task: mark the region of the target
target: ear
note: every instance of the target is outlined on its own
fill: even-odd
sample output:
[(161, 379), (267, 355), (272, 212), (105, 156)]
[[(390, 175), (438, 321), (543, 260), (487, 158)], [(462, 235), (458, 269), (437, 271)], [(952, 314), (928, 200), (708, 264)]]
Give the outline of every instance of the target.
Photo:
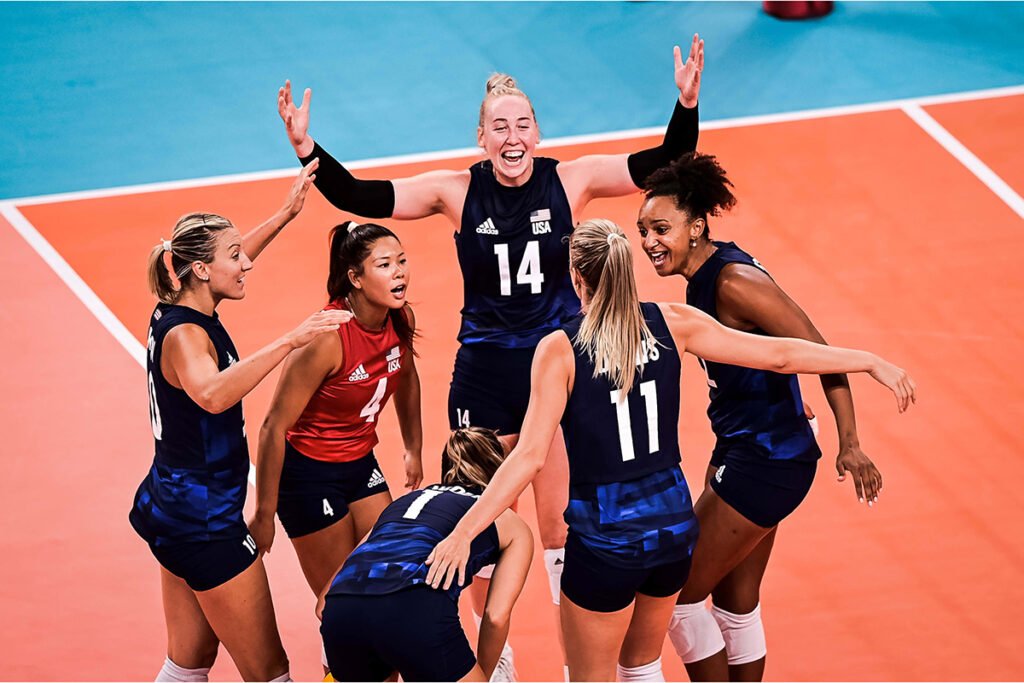
[(691, 238), (696, 239), (700, 237), (706, 230), (706, 224), (704, 219), (699, 218), (691, 223), (690, 232)]
[(484, 141), (484, 130), (482, 126), (478, 126), (477, 133), (477, 144), (482, 150), (485, 146)]
[(194, 261), (191, 265), (191, 271), (198, 281), (208, 282), (210, 278), (209, 271), (206, 264), (200, 261)]
[(355, 270), (350, 268), (347, 272), (348, 278), (354, 289), (361, 289), (361, 283), (360, 276)]

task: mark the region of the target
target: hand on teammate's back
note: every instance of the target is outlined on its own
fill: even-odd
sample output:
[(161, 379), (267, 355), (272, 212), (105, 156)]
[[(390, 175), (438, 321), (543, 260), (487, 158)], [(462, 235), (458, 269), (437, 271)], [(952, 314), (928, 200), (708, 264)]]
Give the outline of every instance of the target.
[(338, 329), (340, 325), (349, 322), (354, 316), (351, 311), (341, 310), (324, 310), (316, 312), (308, 318), (287, 336), (288, 343), (295, 349), (300, 348), (310, 343), (320, 334)]

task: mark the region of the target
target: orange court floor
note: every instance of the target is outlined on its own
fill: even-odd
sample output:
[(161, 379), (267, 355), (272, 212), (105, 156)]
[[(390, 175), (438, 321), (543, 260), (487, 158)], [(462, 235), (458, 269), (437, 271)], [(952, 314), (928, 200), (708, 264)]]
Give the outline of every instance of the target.
[[(1024, 677), (1019, 611), (1024, 602), (1024, 385), (1021, 381), (1024, 226), (1021, 216), (902, 110), (891, 110), (705, 130), (700, 150), (717, 155), (733, 181), (739, 203), (731, 214), (710, 220), (711, 236), (735, 241), (756, 256), (834, 344), (871, 350), (907, 369), (918, 383), (918, 404), (901, 416), (890, 393), (864, 376), (852, 377), (862, 447), (884, 473), (884, 491), (873, 509), (857, 503), (852, 485), (835, 483), (836, 435), (817, 379), (801, 378), (806, 399), (822, 418), (822, 458), (809, 498), (782, 526), (762, 590), (769, 680), (1004, 680)], [(29, 222), (142, 346), (153, 301), (146, 288), (145, 257), (182, 213), (200, 209), (227, 215), (244, 231), (277, 209), (291, 181), (280, 178), (13, 206), (0, 220), (0, 353), (5, 360), (0, 428), (5, 436), (5, 473), (0, 479), (0, 514), (5, 557), (0, 567), (2, 679), (152, 680), (164, 657), (165, 636), (156, 563), (126, 521), (132, 497), (153, 456), (144, 375), (136, 361), (14, 229), (12, 214)], [(244, 302), (227, 302), (219, 311), (243, 356), (284, 333), (325, 303), (328, 228), (345, 218), (313, 191), (305, 210), (255, 263)], [(437, 217), (413, 222), (384, 221), (404, 241), (411, 269), (410, 300), (417, 312), (427, 481), (438, 478), (439, 455), (447, 430), (445, 408), (463, 292), (449, 223)], [(1024, 95), (927, 106), (925, 110), (1020, 195), (1024, 189)], [(320, 650), (313, 600), (284, 534), (266, 559), (282, 635), (296, 680), (320, 678)], [(561, 680), (562, 670), (546, 577), (539, 552), (515, 612), (510, 638), (521, 680)], [(692, 358), (684, 362), (680, 433), (684, 470), (696, 496), (712, 446), (704, 374)], [(639, 248), (635, 224), (640, 195), (593, 202), (579, 219), (605, 216), (623, 225), (633, 244), (642, 299), (684, 301), (683, 278), (658, 279)], [(402, 448), (392, 408), (380, 422), (377, 454), (395, 495), (400, 494)], [(640, 149), (654, 139), (633, 139), (548, 147), (544, 153), (563, 158)], [(461, 158), (363, 169), (362, 177), (392, 178), (436, 168), (463, 168), (474, 159)], [(276, 381), (276, 372), (244, 400), (252, 449)], [(662, 657), (667, 678), (686, 679), (669, 644)], [(211, 678), (238, 679), (223, 650)], [(527, 492), (519, 508), (534, 527), (533, 497)]]

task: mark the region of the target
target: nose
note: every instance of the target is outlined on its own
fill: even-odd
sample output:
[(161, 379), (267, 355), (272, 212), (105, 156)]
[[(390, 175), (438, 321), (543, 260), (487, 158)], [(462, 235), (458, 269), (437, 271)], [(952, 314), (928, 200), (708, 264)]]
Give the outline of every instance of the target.
[(243, 272), (247, 272), (253, 268), (253, 262), (243, 250), (241, 253), (241, 267)]
[(646, 236), (642, 237), (642, 248), (646, 251), (653, 249), (657, 242), (656, 236), (653, 231), (649, 231)]
[(509, 143), (516, 143), (520, 141), (520, 136), (516, 127), (517, 126), (511, 126), (507, 138)]

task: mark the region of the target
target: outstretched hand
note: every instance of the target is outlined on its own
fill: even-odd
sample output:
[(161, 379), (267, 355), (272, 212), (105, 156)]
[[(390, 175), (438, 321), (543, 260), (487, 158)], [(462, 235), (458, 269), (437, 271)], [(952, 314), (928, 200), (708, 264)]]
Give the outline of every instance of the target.
[(692, 108), (697, 105), (699, 95), (701, 76), (704, 65), (704, 41), (700, 39), (698, 34), (694, 34), (686, 62), (682, 60), (681, 50), (679, 46), (674, 46), (675, 81), (680, 93), (680, 102), (684, 107)]
[(311, 162), (304, 167), (294, 180), (284, 205), (284, 211), (291, 220), (301, 212), (308, 192), (316, 177), (315, 172), (319, 165), (319, 158), (314, 158)]
[(278, 90), (278, 112), (284, 124), (290, 141), (298, 156), (303, 157), (307, 156), (313, 151), (313, 139), (308, 135), (311, 88), (305, 88), (301, 105), (296, 107), (292, 96), (290, 80), (286, 80), (285, 85)]

